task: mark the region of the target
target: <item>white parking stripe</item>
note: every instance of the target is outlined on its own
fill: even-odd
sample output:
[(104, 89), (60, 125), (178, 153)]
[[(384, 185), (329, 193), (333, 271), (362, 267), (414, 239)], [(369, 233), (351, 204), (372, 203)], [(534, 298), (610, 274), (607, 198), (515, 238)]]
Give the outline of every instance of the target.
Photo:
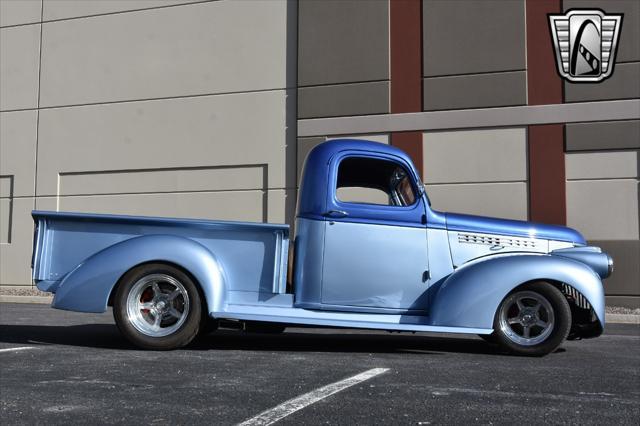
[(263, 412), (254, 417), (243, 422), (239, 426), (255, 426), (259, 425), (263, 426), (270, 425), (299, 410), (352, 386), (384, 373), (390, 369), (387, 368), (374, 368), (337, 382), (327, 385), (287, 401), (277, 406)]
[(5, 352), (21, 351), (35, 349), (37, 348), (33, 347), (16, 347), (14, 348), (10, 348), (0, 349), (0, 353)]

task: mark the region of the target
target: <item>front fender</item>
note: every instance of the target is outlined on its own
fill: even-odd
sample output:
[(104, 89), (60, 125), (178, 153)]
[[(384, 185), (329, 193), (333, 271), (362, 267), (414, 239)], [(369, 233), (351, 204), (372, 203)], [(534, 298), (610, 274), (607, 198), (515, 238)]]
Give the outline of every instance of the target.
[(180, 266), (194, 276), (200, 285), (207, 303), (209, 312), (221, 311), (225, 300), (225, 281), (222, 267), (214, 255), (202, 245), (190, 239), (171, 235), (147, 235), (133, 238), (113, 245), (89, 257), (64, 277), (55, 294), (53, 308), (84, 312), (106, 312), (109, 295), (118, 281), (128, 270), (142, 263), (155, 262), (167, 262)]
[(551, 280), (565, 283), (575, 288), (590, 302), (603, 328), (605, 323), (605, 302), (603, 286), (599, 276), (590, 268), (584, 264), (574, 260), (557, 256), (543, 255), (516, 255), (492, 258), (460, 268), (445, 280), (435, 294), (431, 307), (432, 325), (445, 326), (483, 328), (493, 328), (493, 320), (498, 307), (506, 295), (519, 285), (529, 281), (544, 280)]

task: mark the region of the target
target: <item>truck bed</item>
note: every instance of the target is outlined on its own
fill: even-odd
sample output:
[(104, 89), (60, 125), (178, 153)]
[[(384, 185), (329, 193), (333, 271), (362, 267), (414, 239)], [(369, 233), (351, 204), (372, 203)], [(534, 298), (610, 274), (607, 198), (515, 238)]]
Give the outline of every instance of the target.
[[(40, 290), (56, 293), (60, 285), (69, 274), (92, 257), (110, 247), (138, 237), (169, 236), (185, 238), (202, 246), (212, 253), (223, 267), (222, 273), (225, 278), (228, 302), (241, 304), (253, 301), (263, 301), (285, 293), (289, 234), (289, 225), (149, 217), (34, 211), (32, 215), (35, 221), (34, 250), (32, 262), (33, 278)], [(89, 287), (95, 283), (86, 283)], [(156, 259), (160, 261), (170, 259)]]

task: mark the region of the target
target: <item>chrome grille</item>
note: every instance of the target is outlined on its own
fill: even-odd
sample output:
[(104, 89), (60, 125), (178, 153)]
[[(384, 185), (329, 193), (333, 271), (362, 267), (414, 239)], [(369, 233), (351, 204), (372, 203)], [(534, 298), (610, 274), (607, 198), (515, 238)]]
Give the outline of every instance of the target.
[(591, 305), (583, 295), (578, 291), (572, 287), (566, 284), (562, 284), (562, 289), (563, 293), (569, 296), (574, 299), (577, 306), (582, 309), (591, 309)]

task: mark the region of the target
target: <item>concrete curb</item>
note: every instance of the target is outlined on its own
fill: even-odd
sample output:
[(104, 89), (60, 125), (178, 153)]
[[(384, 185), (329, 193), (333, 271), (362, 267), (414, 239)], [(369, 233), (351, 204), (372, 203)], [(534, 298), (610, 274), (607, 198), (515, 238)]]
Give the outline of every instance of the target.
[(53, 301), (53, 296), (27, 296), (5, 295), (0, 295), (0, 303), (21, 303), (44, 304), (49, 304)]
[[(21, 303), (44, 304), (49, 304), (52, 302), (53, 296), (26, 296), (4, 295), (0, 295), (0, 303)], [(617, 314), (607, 313), (605, 319), (606, 323), (611, 323), (634, 324), (640, 325), (640, 315), (634, 314)]]
[(640, 315), (632, 314), (611, 314), (607, 313), (605, 317), (605, 323), (616, 323), (633, 324), (640, 325)]

